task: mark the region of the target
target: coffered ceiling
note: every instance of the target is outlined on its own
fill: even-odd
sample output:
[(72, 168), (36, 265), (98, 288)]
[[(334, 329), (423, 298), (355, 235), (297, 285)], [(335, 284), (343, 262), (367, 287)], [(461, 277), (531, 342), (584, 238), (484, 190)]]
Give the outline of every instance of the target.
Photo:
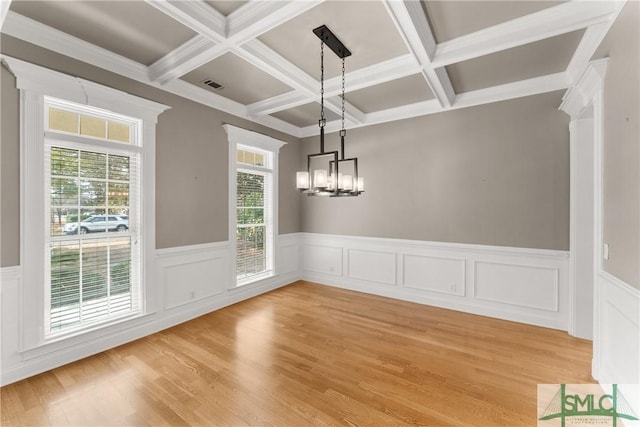
[[(609, 1), (502, 1), (300, 0), (296, 1), (160, 0), (98, 1), (94, 0), (2, 1), (0, 20), (3, 33), (213, 107), (299, 137), (316, 134), (319, 114), (320, 41), (311, 30), (325, 23), (353, 53), (346, 60), (346, 116), (348, 128), (368, 125), (563, 89), (576, 82), (625, 2)], [(340, 128), (341, 61), (328, 50), (325, 59), (325, 101), (329, 131)], [(221, 85), (217, 89), (203, 82)]]

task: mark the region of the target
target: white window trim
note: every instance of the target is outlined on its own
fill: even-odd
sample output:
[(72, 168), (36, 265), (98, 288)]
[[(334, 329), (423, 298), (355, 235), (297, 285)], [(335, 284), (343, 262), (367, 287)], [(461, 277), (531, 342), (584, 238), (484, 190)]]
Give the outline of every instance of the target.
[[(140, 283), (143, 302), (142, 313), (131, 317), (136, 318), (157, 311), (161, 294), (152, 286), (155, 281), (155, 129), (158, 115), (170, 107), (82, 79), (74, 77), (4, 55), (0, 59), (16, 78), (16, 86), (20, 91), (20, 220), (21, 264), (23, 268), (23, 285), (20, 291), (20, 350), (25, 358), (53, 347), (52, 342), (44, 340), (44, 334), (45, 222), (42, 217), (45, 203), (44, 172), (44, 142), (45, 138), (44, 97), (47, 96), (115, 112), (142, 120), (141, 132), (144, 136), (144, 142), (140, 148), (143, 156), (140, 184), (144, 191), (140, 198), (142, 212), (140, 229), (141, 249)], [(57, 343), (69, 339), (76, 344), (92, 339), (101, 332), (105, 333), (114, 328), (112, 324), (106, 323), (86, 332), (59, 339)]]
[[(271, 137), (228, 124), (224, 124), (223, 127), (228, 135), (229, 149), (229, 197), (228, 201), (229, 207), (229, 239), (230, 281), (233, 285), (232, 289), (236, 287), (258, 282), (265, 279), (278, 275), (277, 266), (279, 265), (276, 241), (278, 237), (278, 211), (279, 151), (286, 143)], [(253, 276), (248, 279), (238, 280), (236, 276), (236, 241), (237, 203), (236, 198), (237, 194), (236, 177), (238, 168), (237, 163), (237, 152), (238, 146), (243, 146), (257, 148), (272, 153), (271, 167), (272, 181), (272, 214), (273, 218), (272, 237), (268, 243), (272, 254), (272, 269), (270, 273)], [(250, 166), (244, 169), (251, 169)]]

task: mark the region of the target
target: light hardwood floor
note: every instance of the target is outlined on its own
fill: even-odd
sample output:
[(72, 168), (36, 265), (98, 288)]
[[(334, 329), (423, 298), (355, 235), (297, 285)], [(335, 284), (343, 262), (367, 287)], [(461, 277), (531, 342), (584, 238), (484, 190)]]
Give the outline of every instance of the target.
[(572, 338), (565, 332), (519, 324), (327, 287), (306, 282), (297, 283), (226, 308), (156, 334), (0, 389), (2, 425), (263, 425), (292, 426), (344, 424), (366, 426), (413, 424), (427, 425), (536, 426), (536, 383), (590, 383), (591, 342)]

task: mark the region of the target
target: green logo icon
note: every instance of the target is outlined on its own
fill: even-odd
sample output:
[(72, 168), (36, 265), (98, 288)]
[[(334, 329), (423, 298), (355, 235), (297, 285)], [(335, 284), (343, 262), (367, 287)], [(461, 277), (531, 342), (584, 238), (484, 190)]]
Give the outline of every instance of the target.
[[(573, 389), (579, 389), (583, 386), (583, 393), (567, 392), (566, 384), (560, 384), (558, 390), (545, 408), (539, 421), (545, 421), (559, 419), (561, 423), (561, 427), (565, 427), (567, 418), (580, 417), (579, 419), (574, 419), (576, 423), (585, 424), (591, 424), (596, 420), (605, 421), (606, 425), (617, 427), (617, 419), (639, 420), (631, 407), (619, 390), (617, 385), (613, 383), (611, 394), (603, 393), (595, 393), (585, 387), (590, 385), (573, 385)], [(545, 423), (539, 423), (540, 427)], [(585, 388), (589, 391), (584, 392)]]

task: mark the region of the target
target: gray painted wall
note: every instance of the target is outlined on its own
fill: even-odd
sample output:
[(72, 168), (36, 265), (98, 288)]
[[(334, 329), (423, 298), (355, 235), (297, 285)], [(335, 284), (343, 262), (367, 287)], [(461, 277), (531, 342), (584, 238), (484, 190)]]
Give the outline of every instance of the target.
[(0, 242), (0, 266), (10, 266), (19, 264), (19, 247), (20, 243), (19, 214), (20, 195), (19, 190), (19, 111), (17, 107), (19, 103), (19, 94), (15, 87), (15, 79), (4, 67), (0, 67), (0, 92), (1, 96), (0, 109)]
[(605, 81), (604, 137), (603, 230), (604, 242), (610, 245), (610, 259), (603, 262), (605, 270), (640, 290), (640, 34), (640, 2), (630, 1), (625, 6), (605, 39), (593, 58), (609, 57)]
[[(281, 175), (279, 217), (279, 230), (281, 234), (300, 231), (299, 196), (287, 178), (294, 176), (299, 156), (299, 141), (295, 138), (148, 86), (7, 36), (2, 34), (2, 53), (59, 71), (93, 81), (171, 106), (171, 109), (161, 114), (157, 125), (156, 188), (157, 248), (163, 248), (228, 240), (228, 141), (222, 124), (227, 123), (263, 133), (289, 143), (281, 149)], [(18, 92), (15, 88), (15, 79), (2, 67), (2, 123), (1, 160), (2, 164), (1, 249), (0, 266), (19, 265), (19, 179)]]
[[(302, 203), (302, 231), (311, 232), (534, 248), (569, 250), (569, 149), (568, 116), (558, 110), (562, 93), (558, 92), (352, 130), (347, 133), (347, 156), (358, 156), (361, 173), (365, 178), (365, 194), (357, 198), (333, 199), (307, 196)], [(307, 153), (319, 151), (318, 137), (303, 139), (302, 163)], [(337, 146), (337, 134), (328, 134), (327, 149)]]

